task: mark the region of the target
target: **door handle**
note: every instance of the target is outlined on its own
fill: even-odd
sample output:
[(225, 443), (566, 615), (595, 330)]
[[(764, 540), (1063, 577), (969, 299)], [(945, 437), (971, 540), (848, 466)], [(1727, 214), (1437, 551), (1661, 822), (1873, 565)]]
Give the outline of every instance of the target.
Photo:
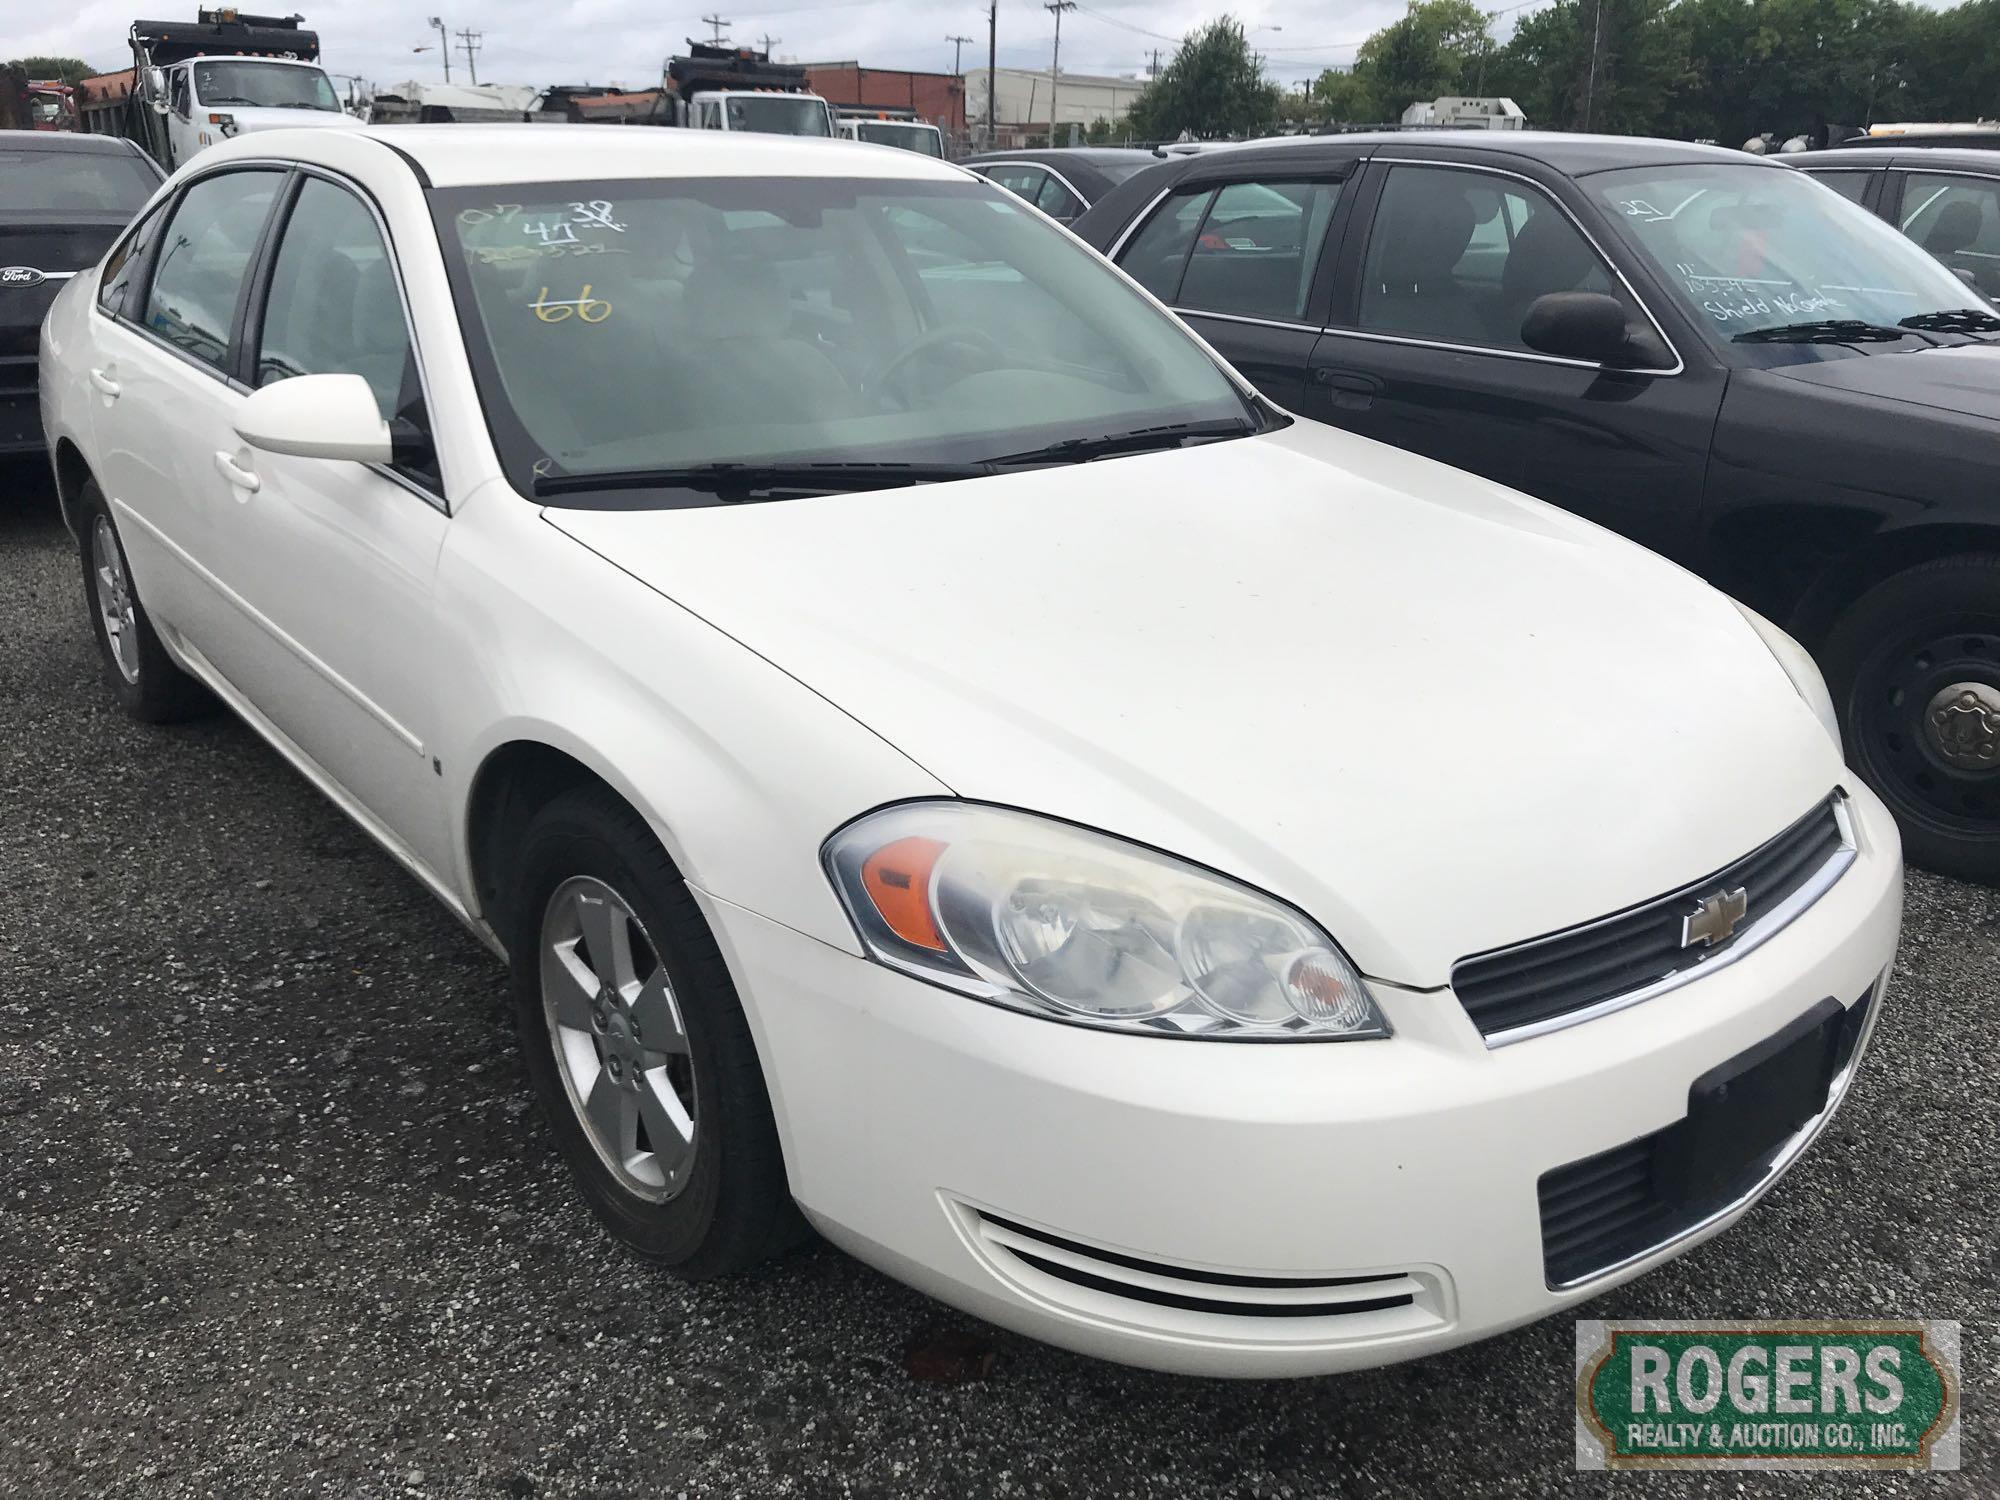
[(89, 371), (89, 378), (92, 385), (97, 391), (106, 397), (114, 400), (120, 395), (122, 388), (121, 384), (111, 377), (110, 372), (94, 368)]
[(1381, 379), (1361, 372), (1322, 366), (1313, 370), (1314, 383), (1329, 389), (1333, 405), (1338, 409), (1351, 410), (1364, 410), (1370, 406), (1374, 397), (1382, 392), (1383, 386)]
[(213, 456), (217, 470), (236, 488), (253, 493), (261, 488), (261, 480), (255, 473), (238, 465), (229, 453), (217, 450)]

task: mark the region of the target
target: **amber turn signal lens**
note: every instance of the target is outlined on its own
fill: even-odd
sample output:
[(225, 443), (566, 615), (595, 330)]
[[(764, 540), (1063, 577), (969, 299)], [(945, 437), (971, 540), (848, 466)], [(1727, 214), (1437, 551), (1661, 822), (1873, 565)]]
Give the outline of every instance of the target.
[(947, 845), (934, 839), (911, 836), (886, 844), (865, 859), (861, 870), (863, 889), (888, 928), (903, 942), (938, 953), (948, 949), (937, 927), (930, 908), (929, 890), (932, 871)]

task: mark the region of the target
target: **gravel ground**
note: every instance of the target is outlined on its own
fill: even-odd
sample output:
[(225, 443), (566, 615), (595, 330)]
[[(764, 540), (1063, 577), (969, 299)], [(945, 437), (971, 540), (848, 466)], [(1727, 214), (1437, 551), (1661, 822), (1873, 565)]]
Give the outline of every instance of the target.
[(512, 1046), (499, 967), (410, 880), (234, 719), (157, 732), (123, 721), (97, 680), (72, 556), (46, 483), (32, 467), (0, 475), (0, 1094), (0, 1493), (9, 1496), (854, 1496), (1241, 1497), (1772, 1494), (2000, 1494), (1994, 1399), (2000, 1106), (2000, 896), (1942, 880), (1913, 877), (1896, 993), (1842, 1123), (1736, 1231), (1587, 1309), (1605, 1317), (1942, 1316), (1966, 1322), (1966, 1470), (1957, 1476), (1576, 1476), (1572, 1470), (1573, 1320), (1566, 1316), (1445, 1357), (1358, 1376), (1294, 1383), (1212, 1384), (1119, 1369), (983, 1329), (998, 1357), (989, 1380), (951, 1387), (912, 1382), (901, 1353), (917, 1329), (963, 1321), (822, 1245), (750, 1278), (689, 1288), (624, 1258), (604, 1241), (566, 1184)]

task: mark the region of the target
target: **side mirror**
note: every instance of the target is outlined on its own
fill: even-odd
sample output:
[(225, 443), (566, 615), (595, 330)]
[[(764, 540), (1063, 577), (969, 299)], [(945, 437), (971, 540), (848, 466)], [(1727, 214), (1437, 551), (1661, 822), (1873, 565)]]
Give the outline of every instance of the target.
[(396, 454), (390, 426), (381, 415), (368, 381), (355, 374), (316, 374), (288, 378), (256, 390), (246, 398), (233, 424), (239, 436), (253, 448), (286, 455), (379, 464), (389, 463)]
[(146, 86), (151, 99), (152, 107), (161, 114), (168, 112), (167, 89), (164, 71), (154, 66), (146, 71)]
[(1618, 363), (1627, 346), (1626, 311), (1615, 298), (1600, 292), (1560, 292), (1542, 295), (1532, 303), (1521, 325), (1521, 338), (1529, 348), (1548, 355), (1610, 365)]

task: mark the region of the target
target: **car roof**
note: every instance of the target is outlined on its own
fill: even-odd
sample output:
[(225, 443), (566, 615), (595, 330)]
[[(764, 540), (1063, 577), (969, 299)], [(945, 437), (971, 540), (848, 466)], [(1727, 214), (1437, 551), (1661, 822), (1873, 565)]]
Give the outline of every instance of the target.
[(427, 186), (446, 187), (660, 177), (803, 176), (965, 180), (956, 166), (898, 148), (837, 139), (815, 139), (683, 128), (585, 124), (469, 123), (371, 126), (353, 130), (296, 129), (255, 132), (203, 151), (202, 162), (221, 161), (230, 156), (276, 156), (313, 162), (345, 149), (339, 142), (371, 138), (396, 151), (417, 170)]
[(1437, 148), (1535, 161), (1568, 176), (1634, 166), (1721, 163), (1778, 165), (1774, 161), (1729, 148), (1652, 138), (1531, 131), (1472, 130), (1372, 131), (1269, 138), (1168, 160), (1200, 162), (1205, 168), (1250, 152), (1327, 149), (1373, 155), (1389, 150), (1421, 152)]
[(1139, 148), (1092, 147), (1088, 148), (1037, 148), (1014, 151), (995, 150), (978, 153), (962, 159), (964, 164), (973, 165), (1016, 160), (1059, 167), (1068, 162), (1081, 162), (1087, 165), (1116, 165), (1136, 161), (1150, 162), (1158, 159), (1153, 151)]
[(1982, 149), (1966, 147), (1912, 147), (1902, 141), (1893, 146), (1877, 145), (1852, 149), (1843, 148), (1785, 155), (1778, 159), (1807, 171), (1817, 167), (1860, 167), (1879, 169), (1895, 163), (1920, 170), (1924, 168), (1954, 168), (2000, 175), (2000, 139), (1996, 139), (1996, 149)]
[(73, 132), (11, 130), (0, 134), (0, 147), (11, 150), (18, 149), (73, 152), (81, 154), (112, 155), (131, 155), (137, 149), (128, 141), (115, 137)]

